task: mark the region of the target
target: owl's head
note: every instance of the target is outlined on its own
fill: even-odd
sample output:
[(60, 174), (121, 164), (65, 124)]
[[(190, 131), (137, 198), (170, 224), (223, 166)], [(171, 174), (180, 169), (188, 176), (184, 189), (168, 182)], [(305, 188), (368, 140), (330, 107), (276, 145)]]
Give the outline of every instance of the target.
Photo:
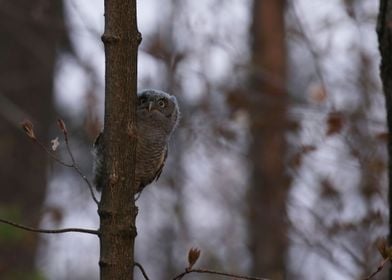
[(149, 124), (151, 125), (162, 128), (168, 133), (172, 132), (178, 123), (180, 113), (178, 104), (175, 96), (170, 95), (165, 92), (159, 90), (151, 89), (141, 91), (138, 95), (138, 102), (137, 113), (139, 118), (143, 121), (154, 122)]

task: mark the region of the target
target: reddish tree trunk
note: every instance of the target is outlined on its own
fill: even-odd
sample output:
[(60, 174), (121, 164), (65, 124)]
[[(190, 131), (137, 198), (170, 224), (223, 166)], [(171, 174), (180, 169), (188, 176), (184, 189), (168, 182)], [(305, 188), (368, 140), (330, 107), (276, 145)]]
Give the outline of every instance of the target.
[(249, 204), (250, 208), (249, 219), (250, 249), (253, 256), (253, 274), (276, 280), (285, 278), (285, 262), (287, 243), (286, 203), (289, 181), (285, 173), (285, 161), (286, 143), (285, 139), (286, 121), (286, 102), (287, 96), (285, 87), (286, 65), (286, 55), (284, 18), (285, 0), (265, 0), (261, 1), (255, 0), (253, 10), (253, 22), (251, 32), (253, 38), (252, 53), (252, 87), (250, 111), (250, 119), (252, 140), (249, 150), (250, 158), (252, 162), (252, 170), (249, 194)]

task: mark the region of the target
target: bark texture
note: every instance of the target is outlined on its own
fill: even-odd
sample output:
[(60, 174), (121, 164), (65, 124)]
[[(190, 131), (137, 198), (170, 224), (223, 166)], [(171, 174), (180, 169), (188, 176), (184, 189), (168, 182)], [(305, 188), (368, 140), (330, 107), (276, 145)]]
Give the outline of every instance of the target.
[(137, 80), (137, 52), (140, 39), (140, 34), (137, 29), (136, 12), (136, 0), (105, 0), (105, 30), (102, 37), (105, 47), (106, 64), (105, 89), (104, 162), (104, 168), (106, 179), (99, 208), (100, 222), (100, 277), (105, 280), (118, 279), (133, 279), (134, 253), (134, 241), (137, 233), (135, 223), (137, 212), (133, 197), (134, 191), (134, 182), (136, 139), (136, 124)]
[[(381, 0), (378, 18), (377, 29), (381, 59), (380, 71), (386, 103), (387, 121), (387, 125), (389, 134), (388, 143), (388, 177), (389, 181), (388, 186), (389, 214), (389, 243), (392, 244), (392, 166), (391, 162), (392, 154), (392, 139), (391, 135), (392, 129), (392, 1), (388, 0)], [(389, 279), (392, 279), (392, 265), (389, 271)]]
[(286, 92), (285, 88), (286, 62), (285, 29), (284, 22), (285, 0), (265, 0), (261, 1), (255, 0), (253, 4), (253, 21), (250, 34), (253, 39), (252, 50), (252, 77), (251, 100), (249, 109), (250, 113), (250, 124), (252, 140), (249, 151), (252, 167), (249, 196), (250, 211), (249, 216), (249, 232), (250, 250), (253, 256), (253, 274), (276, 280), (285, 278), (285, 260), (287, 245), (286, 201), (289, 182), (285, 172), (285, 165), (286, 143), (285, 139), (286, 123)]
[[(32, 1), (16, 0), (14, 1), (2, 1), (0, 5), (0, 157), (0, 216), (18, 222), (33, 226), (37, 226), (40, 220), (42, 203), (45, 197), (47, 181), (47, 170), (48, 156), (36, 145), (32, 144), (22, 131), (19, 124), (24, 118), (30, 118), (35, 124), (35, 132), (48, 144), (50, 123), (53, 123), (53, 110), (52, 93), (56, 59), (60, 43), (65, 41), (66, 35), (63, 20), (63, 4), (61, 0), (52, 0)], [(35, 268), (35, 259), (38, 237), (37, 235), (21, 232), (6, 225), (0, 225), (0, 279), (32, 279)]]

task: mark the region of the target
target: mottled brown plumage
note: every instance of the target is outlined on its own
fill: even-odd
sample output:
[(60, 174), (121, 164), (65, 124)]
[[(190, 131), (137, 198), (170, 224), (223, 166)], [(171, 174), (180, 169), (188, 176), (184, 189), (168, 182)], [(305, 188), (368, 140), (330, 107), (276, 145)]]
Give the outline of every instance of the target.
[[(146, 90), (139, 93), (138, 98), (137, 115), (138, 139), (136, 151), (136, 161), (135, 178), (137, 189), (137, 193), (141, 192), (145, 186), (158, 179), (163, 169), (168, 152), (168, 144), (170, 137), (177, 125), (179, 117), (179, 110), (176, 98), (162, 91), (154, 90)], [(95, 155), (95, 165), (94, 169), (95, 177), (95, 184), (97, 189), (100, 190), (104, 187), (105, 183), (103, 180), (103, 166), (102, 162), (103, 158), (103, 141), (102, 132), (98, 137), (94, 145)]]

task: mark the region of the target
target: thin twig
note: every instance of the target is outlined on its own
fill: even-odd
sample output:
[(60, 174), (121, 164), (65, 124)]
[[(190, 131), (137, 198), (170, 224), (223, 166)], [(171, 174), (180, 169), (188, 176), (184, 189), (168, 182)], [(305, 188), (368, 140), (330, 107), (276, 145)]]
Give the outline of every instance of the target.
[(76, 162), (72, 152), (69, 145), (68, 134), (65, 123), (61, 118), (57, 120), (58, 125), (63, 133), (67, 151), (71, 159), (71, 163), (67, 163), (62, 160), (55, 155), (40, 141), (39, 141), (34, 132), (34, 128), (32, 123), (28, 120), (24, 120), (21, 125), (27, 136), (40, 146), (53, 160), (66, 167), (73, 168), (84, 181), (85, 181), (89, 188), (92, 197), (94, 201), (98, 206), (99, 202), (94, 193), (93, 187), (89, 180), (83, 173), (80, 169)]
[(67, 163), (63, 161), (55, 155), (42, 143), (37, 139), (33, 139), (33, 141), (37, 143), (53, 160), (66, 167), (72, 168), (73, 167), (72, 164)]
[(178, 280), (182, 279), (185, 275), (192, 273), (209, 274), (224, 276), (237, 278), (237, 279), (256, 280), (268, 280), (267, 278), (263, 278), (248, 276), (233, 274), (229, 273), (221, 272), (205, 269), (189, 269), (191, 270), (186, 270), (186, 271), (180, 274), (173, 278), (173, 280)]
[(292, 11), (299, 28), (299, 30), (302, 34), (305, 44), (306, 44), (309, 51), (312, 56), (314, 61), (315, 71), (324, 90), (326, 90), (326, 82), (323, 73), (322, 67), (319, 60), (320, 56), (320, 55), (315, 48), (315, 47), (312, 43), (306, 32), (304, 24), (298, 14), (296, 5), (293, 2), (292, 7)]
[(372, 273), (367, 277), (363, 280), (369, 280), (379, 273), (383, 268), (385, 264), (389, 261), (390, 261), (390, 258), (388, 257), (385, 259), (384, 259), (378, 267), (377, 270)]
[(92, 198), (97, 205), (99, 204), (99, 202), (95, 195), (92, 184), (91, 183), (88, 179), (81, 171), (75, 160), (75, 159), (69, 145), (69, 142), (67, 133), (64, 130), (63, 132), (64, 138), (66, 145), (67, 151), (71, 159), (72, 163), (73, 164), (69, 167), (72, 167), (86, 183), (90, 191)]
[(91, 183), (88, 179), (81, 171), (77, 165), (73, 165), (72, 167), (80, 176), (86, 183), (87, 184), (90, 191), (91, 196), (95, 203), (98, 205), (99, 203), (98, 199), (97, 199), (93, 190), (93, 187)]
[(141, 272), (145, 279), (145, 280), (149, 280), (149, 279), (142, 265), (137, 262), (135, 262), (134, 265), (135, 266), (139, 268)]
[(97, 235), (99, 234), (99, 231), (90, 229), (78, 228), (73, 228), (53, 229), (39, 229), (23, 225), (3, 219), (0, 218), (0, 223), (8, 224), (9, 225), (18, 228), (28, 231), (40, 233), (53, 234), (57, 234), (69, 232), (76, 232)]

